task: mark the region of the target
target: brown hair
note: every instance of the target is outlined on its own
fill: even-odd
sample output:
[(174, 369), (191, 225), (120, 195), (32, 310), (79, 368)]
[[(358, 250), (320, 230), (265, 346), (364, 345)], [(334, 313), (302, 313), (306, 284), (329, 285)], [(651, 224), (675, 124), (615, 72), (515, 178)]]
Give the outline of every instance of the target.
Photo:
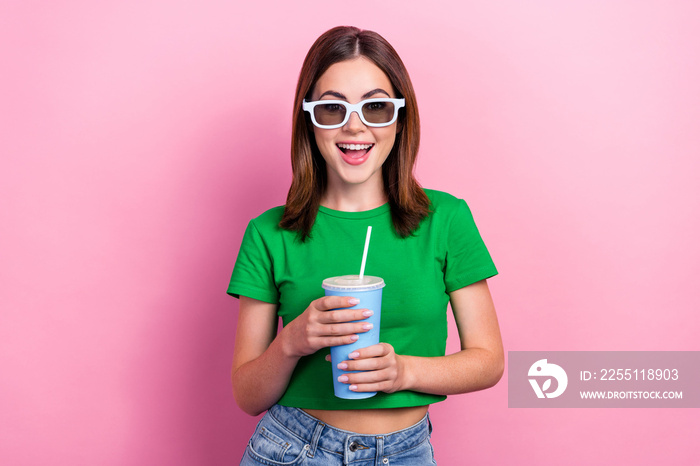
[(319, 37), (308, 52), (301, 69), (296, 91), (294, 106), (291, 153), (293, 177), (280, 227), (299, 232), (302, 241), (309, 237), (327, 182), (326, 163), (319, 151), (313, 136), (310, 118), (302, 109), (302, 100), (308, 99), (318, 79), (333, 64), (361, 56), (368, 58), (387, 75), (397, 94), (405, 99), (405, 107), (400, 110), (398, 124), (399, 131), (394, 145), (382, 168), (384, 186), (389, 202), (394, 228), (399, 236), (406, 237), (412, 233), (429, 211), (430, 201), (412, 174), (419, 146), (420, 130), (419, 118), (415, 94), (407, 70), (393, 47), (377, 33), (352, 27), (341, 26), (331, 29)]

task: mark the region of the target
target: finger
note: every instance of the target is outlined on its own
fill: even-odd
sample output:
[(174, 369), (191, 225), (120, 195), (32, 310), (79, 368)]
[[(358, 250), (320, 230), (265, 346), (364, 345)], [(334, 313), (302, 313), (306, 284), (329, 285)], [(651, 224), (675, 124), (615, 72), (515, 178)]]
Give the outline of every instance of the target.
[(338, 376), (338, 382), (340, 382), (349, 385), (361, 384), (376, 383), (380, 383), (387, 380), (390, 371), (369, 371), (367, 372), (352, 372)]
[(335, 346), (345, 345), (353, 343), (357, 341), (359, 337), (355, 334), (348, 334), (350, 335), (336, 336), (315, 337), (313, 340), (314, 345), (320, 348), (325, 348)]
[(344, 361), (337, 364), (338, 369), (345, 371), (379, 371), (391, 367), (391, 360), (388, 358), (370, 358), (367, 359)]
[(375, 391), (392, 391), (396, 380), (396, 372), (389, 370), (384, 370), (380, 371), (374, 371), (354, 373), (347, 374), (343, 379), (343, 383), (347, 384), (352, 391), (364, 392)]
[[(355, 372), (346, 374), (344, 379), (346, 384), (357, 384), (364, 385), (372, 383), (379, 383), (390, 380), (393, 372), (389, 370), (381, 370), (377, 371)], [(339, 377), (339, 381), (340, 379), (342, 376)]]
[(359, 349), (349, 354), (349, 359), (354, 360), (382, 357), (392, 353), (394, 351), (392, 345), (383, 342), (378, 344)]
[(377, 392), (386, 391), (390, 387), (390, 383), (386, 382), (371, 383), (359, 384), (352, 384), (348, 387), (351, 391), (356, 392)]
[(316, 327), (315, 332), (319, 337), (330, 336), (337, 336), (354, 334), (367, 332), (373, 327), (371, 323), (361, 322), (356, 323), (325, 324), (322, 324)]
[(333, 310), (325, 312), (318, 316), (318, 321), (324, 323), (329, 323), (350, 322), (364, 320), (373, 315), (374, 311), (367, 309), (350, 309), (346, 310)]
[(323, 311), (340, 308), (345, 308), (354, 306), (359, 304), (359, 300), (355, 298), (351, 297), (335, 296), (326, 296), (315, 300), (310, 304), (318, 310)]

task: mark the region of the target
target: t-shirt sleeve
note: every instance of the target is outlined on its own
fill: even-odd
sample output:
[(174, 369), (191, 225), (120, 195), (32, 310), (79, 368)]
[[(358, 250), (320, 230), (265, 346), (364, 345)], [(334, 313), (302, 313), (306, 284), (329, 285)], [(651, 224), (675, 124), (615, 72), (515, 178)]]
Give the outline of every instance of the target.
[(476, 282), (493, 276), (498, 273), (496, 268), (476, 226), (471, 211), (464, 200), (460, 200), (448, 226), (447, 239), (447, 248), (445, 272), (445, 283), (447, 293), (451, 292)]
[(279, 303), (279, 293), (274, 280), (273, 265), (268, 246), (252, 220), (246, 229), (232, 274), (227, 293), (237, 298), (241, 295), (266, 302), (275, 304)]

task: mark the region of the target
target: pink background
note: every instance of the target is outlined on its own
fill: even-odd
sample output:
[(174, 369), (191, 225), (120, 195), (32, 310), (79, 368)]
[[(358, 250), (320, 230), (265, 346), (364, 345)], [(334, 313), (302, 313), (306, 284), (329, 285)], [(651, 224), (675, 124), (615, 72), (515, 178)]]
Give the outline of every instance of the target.
[[(699, 5), (689, 1), (379, 2), (77, 1), (3, 2), (0, 8), (0, 279), (0, 463), (11, 465), (236, 465), (256, 421), (235, 407), (229, 377), (238, 302), (224, 293), (247, 220), (268, 208), (283, 203), (290, 178), (288, 152), (292, 95), (303, 57), (316, 36), (336, 24), (351, 24), (379, 31), (396, 47), (411, 72), (422, 112), (423, 140), (416, 174), (424, 186), (447, 191), (468, 200), (501, 274), (491, 282), (507, 350), (700, 350), (699, 279), (700, 69)], [(442, 464), (689, 464), (698, 457), (692, 446), (700, 429), (700, 415), (693, 409), (508, 409), (506, 377), (492, 390), (454, 397), (431, 408), (437, 459)]]

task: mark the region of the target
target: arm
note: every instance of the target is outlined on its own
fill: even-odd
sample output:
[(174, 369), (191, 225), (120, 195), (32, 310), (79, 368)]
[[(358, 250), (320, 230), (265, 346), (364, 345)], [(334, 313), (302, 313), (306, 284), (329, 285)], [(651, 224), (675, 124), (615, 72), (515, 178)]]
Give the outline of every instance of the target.
[(401, 390), (410, 390), (427, 393), (446, 395), (475, 391), (491, 387), (500, 380), (504, 367), (504, 356), (499, 327), (494, 306), (486, 281), (483, 280), (450, 293), (450, 299), (458, 329), (462, 350), (456, 353), (446, 356), (428, 358), (395, 354), (391, 345), (384, 343), (361, 349), (357, 358), (345, 362), (348, 370), (361, 370), (370, 372), (350, 374), (346, 383), (357, 386), (357, 391), (377, 391), (393, 392)]
[[(276, 305), (241, 296), (235, 341), (232, 374), (233, 394), (239, 406), (247, 413), (253, 415), (259, 414), (281, 397), (296, 363), (296, 359), (287, 357), (282, 351), (279, 344), (274, 344), (278, 320)], [(269, 370), (257, 370), (257, 366), (269, 368)]]
[(260, 414), (279, 400), (286, 388), (298, 361), (303, 356), (311, 354), (325, 347), (342, 344), (347, 344), (357, 340), (357, 334), (368, 330), (362, 328), (363, 323), (349, 323), (368, 317), (366, 309), (330, 310), (355, 305), (357, 300), (345, 297), (330, 296), (314, 300), (305, 311), (276, 335), (278, 318), (276, 305), (241, 296), (233, 359), (232, 376), (233, 393), (238, 405), (247, 413), (253, 415)]

